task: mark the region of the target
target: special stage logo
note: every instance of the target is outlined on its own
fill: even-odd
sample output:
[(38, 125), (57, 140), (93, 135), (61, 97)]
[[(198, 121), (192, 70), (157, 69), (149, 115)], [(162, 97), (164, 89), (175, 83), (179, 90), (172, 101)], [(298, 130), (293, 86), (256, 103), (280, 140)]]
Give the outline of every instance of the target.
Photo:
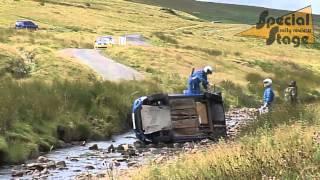
[(261, 13), (259, 17), (259, 21), (256, 26), (238, 34), (238, 35), (243, 36), (252, 36), (266, 39), (266, 44), (269, 45), (276, 43), (280, 44), (284, 44), (288, 45), (293, 44), (294, 47), (298, 47), (302, 44), (311, 44), (315, 42), (314, 33), (312, 11), (311, 6), (307, 7), (292, 13), (279, 17), (273, 17), (269, 16), (269, 12), (270, 11), (266, 10)]

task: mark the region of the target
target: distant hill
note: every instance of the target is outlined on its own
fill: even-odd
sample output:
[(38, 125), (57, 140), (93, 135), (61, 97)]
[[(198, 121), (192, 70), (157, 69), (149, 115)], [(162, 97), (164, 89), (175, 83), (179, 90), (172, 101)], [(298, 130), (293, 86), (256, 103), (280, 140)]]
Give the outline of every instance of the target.
[[(253, 25), (257, 23), (259, 15), (262, 11), (267, 8), (251, 6), (237, 5), (217, 3), (207, 2), (203, 2), (192, 0), (127, 0), (127, 1), (146, 4), (170, 8), (186, 12), (191, 14), (199, 18), (210, 21), (221, 21), (225, 23), (247, 24), (251, 24)], [(281, 16), (289, 13), (289, 11), (281, 10), (270, 9), (270, 14), (274, 16)], [(314, 16), (314, 21), (318, 25), (320, 25), (320, 16)]]

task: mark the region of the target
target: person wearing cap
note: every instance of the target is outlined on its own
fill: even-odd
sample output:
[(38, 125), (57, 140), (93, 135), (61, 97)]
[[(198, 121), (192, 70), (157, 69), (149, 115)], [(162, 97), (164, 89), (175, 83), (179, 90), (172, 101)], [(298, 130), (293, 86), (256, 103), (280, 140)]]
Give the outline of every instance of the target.
[(186, 94), (201, 94), (201, 91), (200, 84), (202, 84), (203, 88), (207, 90), (210, 85), (207, 77), (208, 75), (213, 73), (213, 68), (210, 66), (206, 66), (202, 69), (194, 72), (192, 72), (190, 78), (189, 76), (188, 85), (188, 89), (183, 92)]

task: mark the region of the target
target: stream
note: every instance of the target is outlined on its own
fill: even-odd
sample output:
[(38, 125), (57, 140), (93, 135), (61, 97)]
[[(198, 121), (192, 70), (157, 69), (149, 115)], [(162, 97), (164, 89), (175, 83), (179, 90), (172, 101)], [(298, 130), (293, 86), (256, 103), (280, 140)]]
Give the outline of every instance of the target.
[[(84, 146), (76, 146), (68, 148), (60, 149), (55, 150), (43, 156), (49, 159), (57, 162), (64, 161), (66, 165), (66, 168), (61, 170), (57, 169), (51, 170), (49, 174), (40, 178), (48, 179), (72, 179), (76, 176), (80, 174), (85, 172), (96, 173), (107, 169), (108, 159), (111, 161), (111, 158), (107, 158), (105, 157), (110, 157), (114, 158), (121, 157), (121, 153), (107, 153), (108, 148), (112, 143), (115, 147), (121, 144), (133, 144), (137, 140), (133, 132), (129, 132), (124, 134), (115, 136), (109, 141), (98, 141), (89, 143)], [(13, 168), (19, 168), (19, 166), (5, 166), (0, 168), (0, 180), (5, 180), (12, 179), (12, 172)], [(94, 145), (95, 144), (99, 147), (100, 151), (93, 151), (88, 148)], [(127, 169), (127, 163), (121, 162), (118, 168), (123, 169)], [(31, 175), (25, 175), (19, 179), (30, 179), (35, 178)], [(36, 158), (25, 163), (28, 164), (36, 162)]]

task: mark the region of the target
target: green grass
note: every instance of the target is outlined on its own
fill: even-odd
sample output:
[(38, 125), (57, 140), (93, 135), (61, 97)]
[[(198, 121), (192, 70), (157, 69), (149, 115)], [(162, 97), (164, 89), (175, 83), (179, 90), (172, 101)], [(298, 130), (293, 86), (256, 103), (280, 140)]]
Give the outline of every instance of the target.
[(139, 173), (135, 172), (128, 175), (129, 178), (136, 179), (238, 179), (261, 179), (265, 178), (288, 179), (317, 179), (320, 175), (318, 170), (320, 167), (319, 155), (320, 150), (319, 137), (319, 104), (293, 109), (297, 112), (289, 113), (277, 108), (272, 114), (267, 117), (263, 117), (253, 124), (243, 130), (243, 134), (233, 142), (226, 142), (222, 140), (217, 144), (207, 149), (205, 149), (194, 154), (183, 154), (177, 159), (161, 165), (157, 164), (152, 164), (139, 170)]

